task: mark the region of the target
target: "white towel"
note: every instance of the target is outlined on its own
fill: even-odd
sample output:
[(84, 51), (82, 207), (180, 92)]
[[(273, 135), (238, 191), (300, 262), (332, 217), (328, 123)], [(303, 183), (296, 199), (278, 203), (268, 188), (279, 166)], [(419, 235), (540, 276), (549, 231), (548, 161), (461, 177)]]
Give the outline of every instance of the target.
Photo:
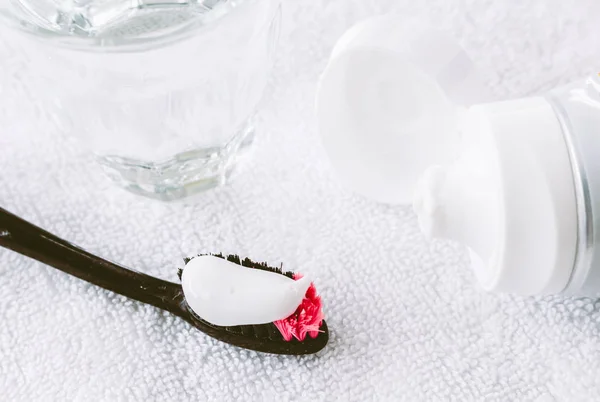
[(0, 38), (0, 205), (44, 228), (95, 253), (153, 275), (174, 280), (182, 258), (203, 251), (232, 252), (312, 275), (322, 296), (332, 339), (324, 351), (311, 357), (279, 357), (242, 350), (214, 341), (173, 316), (98, 288), (7, 250), (0, 250), (0, 397), (3, 401), (240, 400), (363, 401), (367, 400), (548, 401), (591, 401), (600, 398), (600, 302), (591, 299), (527, 298), (486, 294), (475, 285), (463, 248), (445, 241), (428, 242), (419, 234), (411, 208), (379, 205), (351, 194), (336, 182), (319, 144), (313, 111), (316, 82), (335, 40), (353, 23), (368, 16), (393, 12), (447, 29), (461, 39), (484, 74), (496, 99), (532, 94), (600, 69), (600, 7), (598, 1), (364, 0), (290, 0), (285, 3), (284, 24), (272, 88), (260, 116), (260, 135), (251, 160), (244, 164), (230, 186), (199, 196), (193, 203), (163, 204), (139, 198), (110, 185), (75, 140), (61, 136), (51, 118), (36, 104), (28, 77), (28, 64), (15, 47)]

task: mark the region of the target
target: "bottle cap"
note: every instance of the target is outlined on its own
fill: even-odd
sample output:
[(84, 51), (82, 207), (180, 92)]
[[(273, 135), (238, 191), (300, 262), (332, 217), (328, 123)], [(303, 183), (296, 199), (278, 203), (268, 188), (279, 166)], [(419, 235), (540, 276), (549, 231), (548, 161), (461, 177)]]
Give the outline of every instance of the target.
[(424, 29), (414, 24), (403, 24), (397, 16), (384, 16), (370, 19), (358, 24), (345, 33), (335, 46), (328, 64), (320, 80), (317, 97), (317, 115), (322, 142), (331, 162), (341, 181), (355, 191), (377, 201), (410, 204), (418, 178), (427, 167), (436, 164), (444, 164), (454, 159), (459, 141), (459, 124), (465, 107), (482, 100), (482, 86), (474, 70), (472, 62), (462, 48), (450, 35), (431, 29)]

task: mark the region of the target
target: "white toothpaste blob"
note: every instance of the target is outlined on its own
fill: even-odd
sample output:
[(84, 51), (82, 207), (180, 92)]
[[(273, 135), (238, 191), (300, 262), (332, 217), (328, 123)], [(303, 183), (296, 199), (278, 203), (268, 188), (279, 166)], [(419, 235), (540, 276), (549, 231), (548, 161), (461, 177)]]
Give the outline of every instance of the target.
[(301, 303), (310, 285), (311, 281), (306, 277), (296, 281), (280, 274), (242, 266), (215, 256), (198, 256), (189, 261), (184, 268), (182, 275), (182, 287), (187, 303), (198, 316), (212, 324), (220, 326), (232, 326), (270, 323), (290, 316)]

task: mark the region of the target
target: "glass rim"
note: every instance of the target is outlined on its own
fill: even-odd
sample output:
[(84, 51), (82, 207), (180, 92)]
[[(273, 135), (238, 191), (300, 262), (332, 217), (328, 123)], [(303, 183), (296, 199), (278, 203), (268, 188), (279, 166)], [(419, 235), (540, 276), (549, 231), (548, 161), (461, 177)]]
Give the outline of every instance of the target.
[[(120, 37), (118, 43), (109, 37), (97, 36), (76, 36), (54, 31), (46, 27), (35, 25), (16, 14), (0, 9), (0, 24), (5, 26), (12, 30), (20, 32), (35, 38), (40, 38), (57, 46), (93, 52), (124, 52), (141, 51), (165, 46), (183, 40), (196, 33), (205, 29), (211, 29), (212, 23), (222, 20), (236, 13), (248, 3), (255, 0), (244, 0), (242, 1), (227, 1), (230, 5), (230, 10), (207, 23), (201, 18), (195, 17), (179, 25), (167, 33), (154, 37)], [(175, 8), (185, 9), (184, 7), (175, 5)], [(278, 2), (281, 0), (260, 0)], [(203, 15), (198, 12), (198, 16)]]

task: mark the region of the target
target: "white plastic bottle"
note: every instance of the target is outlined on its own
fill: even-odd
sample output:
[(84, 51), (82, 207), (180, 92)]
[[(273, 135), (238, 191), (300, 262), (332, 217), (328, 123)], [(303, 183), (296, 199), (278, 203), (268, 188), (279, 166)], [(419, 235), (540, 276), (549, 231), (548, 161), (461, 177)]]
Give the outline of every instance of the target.
[(355, 26), (340, 39), (321, 80), (317, 101), (317, 113), (324, 146), (339, 177), (356, 191), (377, 200), (390, 203), (413, 203), (423, 232), (429, 236), (453, 239), (467, 245), (478, 281), (485, 290), (531, 295), (548, 294), (600, 295), (600, 75), (541, 96), (486, 104), (469, 58), (454, 40), (439, 32), (409, 29), (399, 26), (395, 17), (378, 17)]

